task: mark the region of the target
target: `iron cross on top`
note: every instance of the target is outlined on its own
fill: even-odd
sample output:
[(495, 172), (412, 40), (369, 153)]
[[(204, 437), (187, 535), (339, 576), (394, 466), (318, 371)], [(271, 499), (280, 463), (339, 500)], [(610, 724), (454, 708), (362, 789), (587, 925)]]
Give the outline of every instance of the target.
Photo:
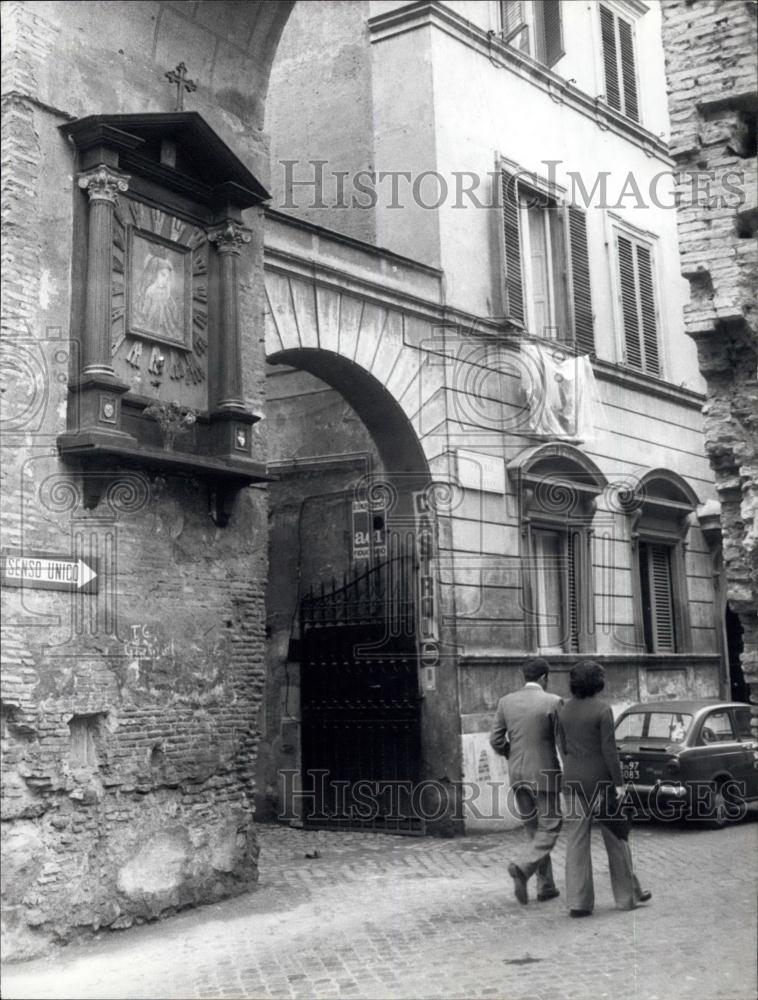
[(184, 91), (190, 93), (197, 89), (195, 82), (186, 78), (187, 68), (183, 62), (180, 62), (175, 69), (164, 73), (169, 82), (177, 86), (177, 90), (176, 111), (183, 111)]

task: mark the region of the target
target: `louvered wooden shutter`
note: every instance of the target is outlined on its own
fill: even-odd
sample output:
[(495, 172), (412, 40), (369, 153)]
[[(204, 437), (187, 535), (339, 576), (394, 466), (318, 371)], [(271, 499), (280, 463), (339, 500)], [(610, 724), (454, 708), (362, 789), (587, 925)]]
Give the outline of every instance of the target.
[(653, 283), (651, 253), (649, 248), (637, 243), (636, 248), (640, 307), (642, 326), (642, 339), (644, 347), (644, 366), (646, 371), (657, 376), (660, 372), (657, 329)]
[(566, 624), (568, 628), (567, 645), (566, 652), (579, 652), (579, 586), (581, 551), (581, 534), (572, 531), (567, 538), (567, 607)]
[(671, 578), (671, 557), (670, 549), (663, 545), (648, 544), (647, 548), (649, 556), (649, 578), (651, 613), (652, 619), (651, 623), (654, 645), (654, 652), (674, 652), (676, 647)]
[(601, 32), (606, 88), (606, 99), (609, 105), (617, 110), (621, 110), (621, 96), (618, 69), (616, 41), (615, 16), (609, 9), (600, 5)]
[(631, 241), (619, 234), (617, 242), (619, 263), (619, 275), (626, 355), (626, 361), (632, 367), (642, 370), (642, 355), (639, 331), (639, 318), (633, 248)]
[(657, 376), (660, 372), (660, 363), (651, 251), (649, 247), (619, 235), (617, 240), (622, 311), (627, 362), (630, 366)]
[(552, 66), (563, 54), (560, 0), (543, 0), (541, 14), (543, 42), (543, 53), (545, 65)]
[(639, 120), (633, 33), (631, 25), (622, 19), (618, 18), (619, 45), (621, 61), (621, 70), (623, 86), (624, 111), (627, 116), (635, 121)]
[(518, 185), (515, 176), (502, 169), (501, 174), (501, 187), (504, 235), (506, 308), (509, 319), (522, 323), (524, 322), (524, 295), (523, 291), (519, 221)]
[(524, 22), (523, 0), (501, 0), (501, 17), (503, 34), (506, 41), (511, 34), (521, 26)]
[(586, 212), (574, 206), (568, 208), (568, 220), (571, 260), (571, 272), (573, 291), (573, 302), (574, 334), (576, 347), (583, 353), (591, 354), (595, 351), (587, 236), (586, 225)]

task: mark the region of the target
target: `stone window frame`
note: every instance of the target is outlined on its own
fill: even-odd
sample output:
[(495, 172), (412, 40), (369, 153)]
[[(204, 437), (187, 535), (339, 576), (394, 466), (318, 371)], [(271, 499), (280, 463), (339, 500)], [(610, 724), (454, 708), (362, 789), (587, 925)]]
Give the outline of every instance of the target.
[[(691, 653), (692, 645), (686, 566), (687, 533), (700, 501), (691, 486), (679, 475), (667, 469), (652, 469), (642, 476), (635, 494), (635, 508), (631, 513), (630, 539), (635, 635), (637, 645), (646, 655)], [(640, 556), (640, 543), (664, 545), (670, 552), (669, 558), (674, 637), (674, 650), (666, 650), (650, 649), (646, 640)]]
[[(592, 525), (597, 505), (597, 499), (608, 487), (608, 480), (591, 459), (573, 445), (551, 442), (528, 448), (508, 464), (508, 473), (517, 490), (521, 544), (521, 576), (526, 646), (532, 652), (551, 656), (591, 654), (596, 647), (594, 578), (592, 545), (594, 532)], [(572, 535), (576, 540), (578, 561), (574, 569), (577, 600), (577, 643), (575, 649), (567, 648), (569, 636), (564, 636), (562, 652), (540, 648), (536, 615), (537, 572), (534, 554), (534, 530), (555, 530), (565, 533), (567, 543), (571, 544)]]
[[(526, 170), (521, 165), (497, 152), (494, 164), (499, 178), (498, 228), (500, 253), (499, 268), (503, 313), (509, 324), (540, 342), (555, 343), (579, 353), (595, 354), (594, 310), (592, 295), (593, 283), (586, 210), (570, 202), (566, 188), (533, 171)], [(551, 337), (543, 336), (530, 329), (531, 319), (527, 305), (527, 286), (525, 260), (525, 243), (523, 237), (525, 211), (520, 204), (514, 213), (508, 211), (508, 196), (515, 193), (519, 198), (524, 188), (528, 194), (546, 202), (560, 215), (559, 229), (563, 238), (563, 246), (560, 252), (566, 279), (564, 308), (566, 327), (561, 336)], [(518, 245), (518, 277), (510, 273), (509, 258), (514, 252), (509, 246), (508, 229), (514, 230)]]

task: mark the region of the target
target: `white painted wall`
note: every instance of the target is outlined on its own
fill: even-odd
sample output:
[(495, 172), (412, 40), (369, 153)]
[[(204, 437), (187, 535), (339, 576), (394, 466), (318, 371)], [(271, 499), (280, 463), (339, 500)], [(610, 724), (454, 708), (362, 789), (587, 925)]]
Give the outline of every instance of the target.
[[(386, 198), (380, 197), (377, 207), (378, 244), (444, 269), (447, 303), (478, 316), (500, 315), (500, 256), (496, 213), (473, 206), (467, 198), (456, 208), (454, 173), (472, 170), (481, 180), (477, 193), (481, 201), (491, 201), (491, 178), (496, 152), (540, 175), (547, 175), (546, 160), (557, 160), (556, 181), (572, 192), (568, 172), (577, 172), (590, 192), (599, 171), (608, 171), (607, 192), (615, 216), (652, 235), (655, 251), (663, 377), (670, 382), (702, 392), (695, 345), (684, 333), (682, 311), (689, 294), (687, 282), (681, 277), (669, 163), (625, 136), (601, 128), (594, 119), (553, 97), (508, 67), (500, 66), (446, 31), (428, 26), (383, 39), (372, 45), (376, 160), (382, 169), (437, 171), (448, 184), (448, 196), (438, 209), (419, 207), (406, 192), (403, 211), (387, 207)], [(611, 362), (623, 361), (623, 339), (619, 313), (612, 217), (595, 203), (587, 215), (597, 355)], [(595, 79), (601, 79), (598, 2), (583, 2), (563, 3), (566, 53), (554, 69), (567, 79), (573, 74), (589, 95), (603, 93)], [(668, 130), (658, 4), (652, 4), (636, 23), (642, 119), (654, 137)], [(452, 9), (483, 27), (492, 21), (492, 5), (485, 3), (449, 3)], [(437, 186), (432, 181), (421, 191), (428, 204), (434, 202)], [(656, 190), (664, 209), (651, 203), (650, 188), (661, 174)], [(631, 173), (647, 207), (641, 207), (627, 176)], [(370, 4), (372, 15), (392, 4)]]

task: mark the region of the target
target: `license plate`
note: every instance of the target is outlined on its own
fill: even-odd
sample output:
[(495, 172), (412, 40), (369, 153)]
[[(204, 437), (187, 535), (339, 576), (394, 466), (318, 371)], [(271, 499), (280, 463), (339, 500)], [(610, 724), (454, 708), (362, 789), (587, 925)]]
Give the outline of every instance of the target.
[(627, 761), (622, 764), (623, 777), (625, 782), (633, 783), (639, 780), (639, 761)]

